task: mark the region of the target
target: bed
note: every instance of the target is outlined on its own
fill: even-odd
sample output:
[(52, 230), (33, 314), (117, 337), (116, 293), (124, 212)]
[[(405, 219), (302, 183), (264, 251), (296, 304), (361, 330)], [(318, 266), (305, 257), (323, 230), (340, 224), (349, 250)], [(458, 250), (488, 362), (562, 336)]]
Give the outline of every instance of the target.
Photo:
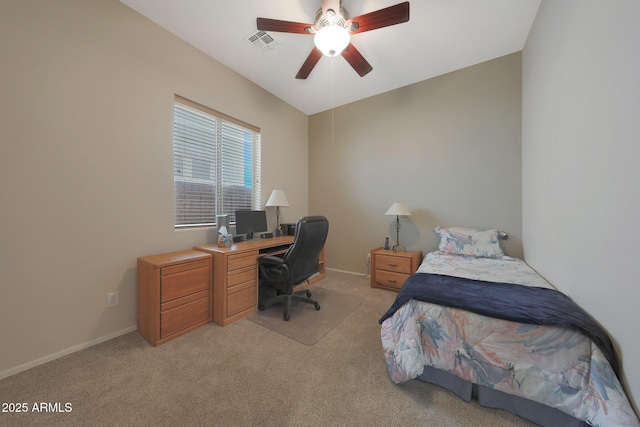
[(443, 386), (467, 401), (475, 396), (481, 405), (506, 410), (543, 426), (640, 426), (639, 421), (618, 378), (617, 359), (607, 334), (589, 315), (540, 276), (522, 260), (505, 256), (498, 242), (507, 235), (499, 231), (455, 227), (449, 228), (435, 227), (440, 240), (439, 250), (427, 254), (416, 273), (410, 276), (393, 304), (380, 320), (382, 344), (389, 375), (395, 383), (417, 379)]

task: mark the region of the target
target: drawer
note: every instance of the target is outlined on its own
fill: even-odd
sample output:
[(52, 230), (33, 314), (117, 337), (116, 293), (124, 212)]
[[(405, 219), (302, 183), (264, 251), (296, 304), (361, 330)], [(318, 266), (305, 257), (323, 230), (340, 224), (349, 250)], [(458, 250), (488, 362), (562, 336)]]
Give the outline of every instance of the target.
[(231, 295), (237, 293), (246, 289), (252, 289), (256, 290), (257, 288), (256, 282), (252, 280), (238, 284), (237, 285), (233, 287), (229, 287), (226, 294)]
[(181, 264), (168, 267), (163, 267), (160, 271), (162, 276), (174, 274), (182, 272), (189, 270), (200, 268), (208, 268), (209, 264), (209, 260), (203, 260), (203, 261)]
[(161, 303), (167, 302), (176, 298), (183, 297), (199, 291), (208, 290), (210, 286), (209, 265), (207, 262), (206, 267), (195, 268), (169, 275), (161, 276), (161, 282), (160, 291)]
[[(230, 293), (227, 298), (227, 317), (233, 316), (245, 310), (256, 307), (257, 303), (257, 288), (254, 282), (251, 285), (243, 289), (239, 289), (238, 292)], [(242, 288), (243, 285), (239, 285), (238, 288)]]
[(257, 252), (251, 252), (235, 255), (229, 255), (227, 263), (227, 271), (231, 272), (232, 271), (250, 266), (256, 267)]
[(376, 269), (391, 271), (399, 273), (409, 274), (414, 273), (411, 271), (412, 267), (411, 259), (402, 257), (376, 254), (375, 265)]
[(203, 291), (197, 292), (183, 297), (177, 298), (160, 304), (160, 308), (161, 312), (167, 311), (174, 308), (203, 298), (209, 299), (210, 294), (209, 289)]
[(166, 337), (182, 330), (210, 318), (209, 303), (209, 298), (203, 298), (187, 304), (182, 305), (164, 312), (160, 313), (160, 332), (161, 338)]
[(377, 285), (395, 289), (399, 290), (403, 285), (410, 275), (406, 274), (403, 274), (382, 270), (375, 269), (375, 281)]
[(254, 263), (254, 265), (240, 269), (234, 271), (229, 273), (228, 278), (227, 286), (230, 288), (242, 283), (251, 281), (255, 286), (257, 275), (257, 269)]

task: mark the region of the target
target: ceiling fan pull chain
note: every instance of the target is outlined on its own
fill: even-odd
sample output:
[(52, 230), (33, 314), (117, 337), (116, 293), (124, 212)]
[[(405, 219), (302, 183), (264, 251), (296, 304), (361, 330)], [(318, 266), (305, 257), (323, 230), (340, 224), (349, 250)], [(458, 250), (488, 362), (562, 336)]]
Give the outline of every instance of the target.
[(335, 90), (334, 69), (334, 62), (335, 64), (334, 58), (331, 58), (331, 73), (332, 99), (331, 122), (332, 143), (332, 147), (333, 147), (335, 143), (334, 124), (335, 123), (334, 119), (335, 101), (334, 94)]

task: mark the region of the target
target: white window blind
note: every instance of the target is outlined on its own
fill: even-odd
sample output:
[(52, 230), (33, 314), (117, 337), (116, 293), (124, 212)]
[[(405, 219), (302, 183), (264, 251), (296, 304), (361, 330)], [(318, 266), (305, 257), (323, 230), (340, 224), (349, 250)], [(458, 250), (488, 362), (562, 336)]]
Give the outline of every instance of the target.
[(180, 97), (176, 96), (174, 104), (174, 175), (175, 227), (214, 226), (216, 214), (229, 214), (234, 222), (234, 210), (260, 209), (260, 129), (209, 109)]

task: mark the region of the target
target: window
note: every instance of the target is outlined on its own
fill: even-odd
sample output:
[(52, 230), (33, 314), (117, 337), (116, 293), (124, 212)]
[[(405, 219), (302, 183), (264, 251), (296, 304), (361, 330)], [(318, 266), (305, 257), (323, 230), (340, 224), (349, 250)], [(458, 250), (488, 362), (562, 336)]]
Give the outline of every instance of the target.
[(232, 222), (234, 210), (260, 209), (260, 129), (224, 115), (180, 97), (176, 96), (174, 104), (174, 178), (175, 228), (215, 225), (216, 214), (230, 214)]

